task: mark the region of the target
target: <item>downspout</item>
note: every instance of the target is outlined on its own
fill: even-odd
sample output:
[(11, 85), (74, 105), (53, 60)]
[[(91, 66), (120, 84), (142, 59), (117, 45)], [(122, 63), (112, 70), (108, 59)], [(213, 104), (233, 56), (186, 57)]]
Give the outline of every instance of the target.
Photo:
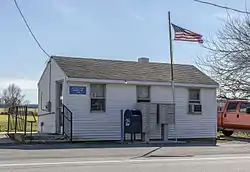
[(49, 64), (49, 96), (48, 107), (48, 111), (51, 112), (51, 77), (52, 73), (51, 64), (51, 57), (48, 62)]
[(68, 85), (68, 80), (69, 82), (68, 77), (65, 73), (64, 81), (63, 90), (63, 104), (66, 105), (67, 105), (67, 99), (68, 95), (67, 97)]

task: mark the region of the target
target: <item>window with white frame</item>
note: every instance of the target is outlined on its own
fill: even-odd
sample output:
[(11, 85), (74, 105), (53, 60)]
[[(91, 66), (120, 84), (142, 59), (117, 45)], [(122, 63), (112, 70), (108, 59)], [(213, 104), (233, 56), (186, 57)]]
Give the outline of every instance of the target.
[(92, 111), (96, 111), (105, 112), (106, 106), (106, 98), (105, 100), (106, 94), (106, 85), (104, 84), (90, 84), (90, 91), (91, 105), (90, 110)]
[(137, 85), (137, 102), (150, 102), (150, 86), (139, 85), (138, 87)]
[(200, 97), (200, 89), (189, 89), (189, 113), (196, 113), (200, 114), (202, 111), (202, 107)]

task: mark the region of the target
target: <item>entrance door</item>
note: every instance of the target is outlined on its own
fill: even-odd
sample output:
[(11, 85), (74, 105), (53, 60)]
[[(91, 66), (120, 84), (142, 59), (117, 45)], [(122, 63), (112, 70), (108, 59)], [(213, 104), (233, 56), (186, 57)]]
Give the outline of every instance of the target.
[(61, 110), (63, 103), (63, 99), (62, 94), (63, 96), (62, 92), (63, 94), (63, 86), (62, 81), (57, 81), (56, 84), (56, 129), (57, 133), (61, 133), (62, 132), (61, 129), (63, 125), (62, 112), (62, 108)]

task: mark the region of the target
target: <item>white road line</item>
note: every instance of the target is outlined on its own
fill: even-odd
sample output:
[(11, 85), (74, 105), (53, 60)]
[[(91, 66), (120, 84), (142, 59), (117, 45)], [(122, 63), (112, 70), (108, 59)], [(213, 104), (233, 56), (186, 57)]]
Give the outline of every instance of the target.
[(244, 156), (238, 157), (240, 156), (236, 156), (234, 157), (213, 157), (187, 158), (183, 158), (165, 159), (132, 159), (116, 160), (92, 161), (71, 161), (53, 162), (29, 163), (25, 163), (7, 164), (0, 164), (0, 167), (5, 167), (24, 166), (42, 166), (57, 165), (61, 165), (80, 164), (84, 165), (99, 164), (118, 163), (123, 163), (140, 162), (144, 163), (153, 162), (171, 162), (190, 161), (215, 161), (219, 163), (221, 162), (218, 160), (249, 160), (250, 158), (250, 156)]
[(219, 147), (244, 147), (242, 146), (246, 147), (249, 147), (249, 143), (233, 143), (227, 144), (229, 143), (221, 143), (223, 144), (218, 144)]

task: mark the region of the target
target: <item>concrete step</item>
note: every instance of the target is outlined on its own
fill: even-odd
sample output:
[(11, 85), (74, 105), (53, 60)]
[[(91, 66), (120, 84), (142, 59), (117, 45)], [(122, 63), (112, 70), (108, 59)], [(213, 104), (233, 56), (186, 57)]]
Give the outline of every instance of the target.
[(29, 134), (25, 136), (25, 140), (66, 140), (66, 137), (64, 135), (56, 134), (46, 133), (48, 134), (44, 133), (43, 134), (35, 133), (37, 134), (33, 134), (32, 136)]
[(60, 142), (66, 142), (70, 141), (66, 138), (66, 136), (58, 134), (44, 133), (43, 134), (37, 133), (32, 134), (32, 135), (29, 133), (25, 135), (24, 133), (8, 133), (10, 139), (20, 142), (18, 143), (43, 143)]
[(8, 145), (16, 143), (15, 141), (11, 139), (5, 134), (0, 134), (0, 145)]

